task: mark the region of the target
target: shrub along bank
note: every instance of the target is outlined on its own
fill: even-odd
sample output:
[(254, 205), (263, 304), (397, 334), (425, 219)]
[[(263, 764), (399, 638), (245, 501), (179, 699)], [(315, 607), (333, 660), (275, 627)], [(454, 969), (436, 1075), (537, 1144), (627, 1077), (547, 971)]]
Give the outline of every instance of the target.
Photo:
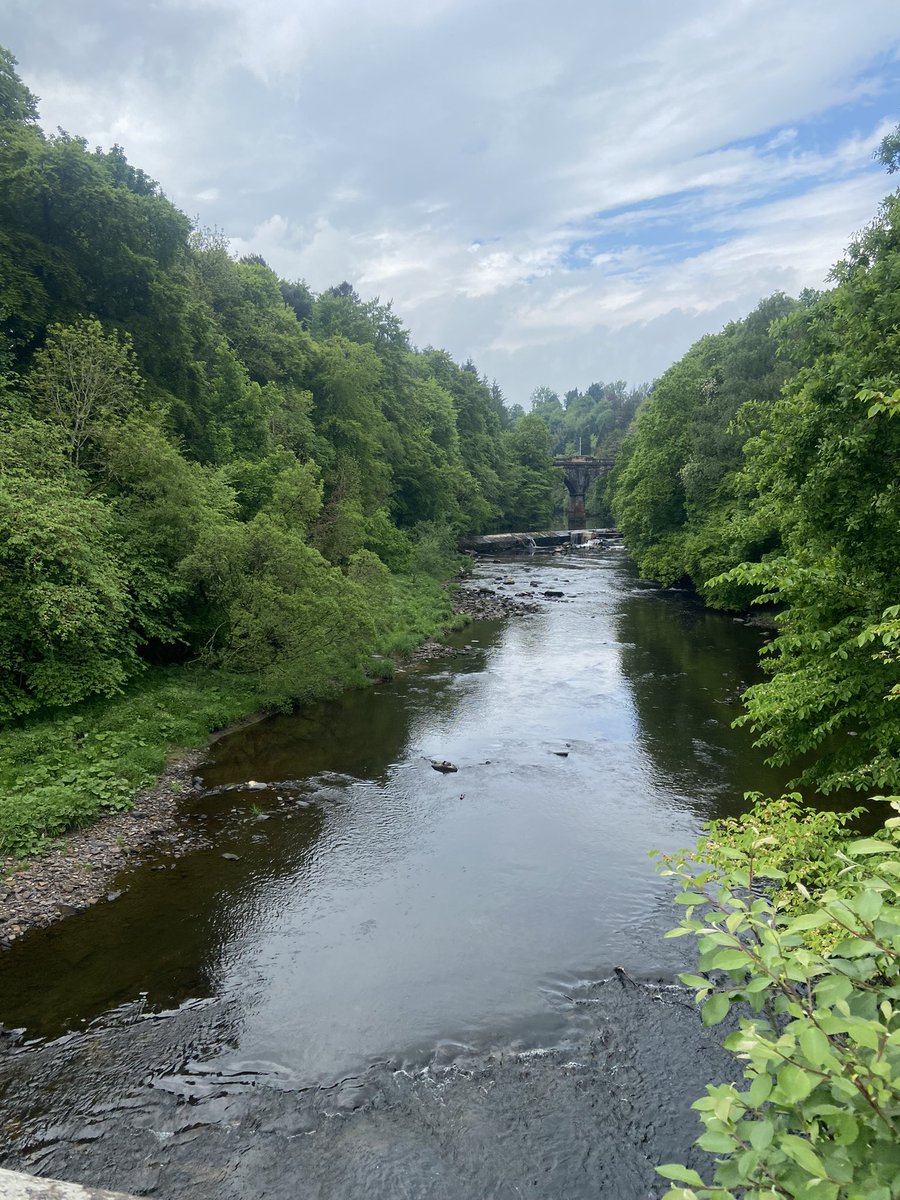
[(128, 808), (136, 791), (154, 780), (175, 751), (203, 745), (208, 735), (259, 709), (284, 707), (337, 694), (345, 687), (362, 685), (393, 672), (393, 656), (406, 654), (424, 639), (463, 622), (452, 610), (450, 591), (432, 576), (391, 578), (392, 605), (372, 640), (348, 648), (342, 656), (312, 657), (285, 672), (277, 667), (268, 673), (236, 672), (198, 662), (150, 668), (112, 699), (96, 698), (54, 713), (7, 726), (0, 732), (0, 854), (27, 856), (40, 851), (52, 838), (107, 813)]
[[(762, 658), (769, 678), (745, 693), (746, 717), (773, 764), (804, 763), (798, 780), (816, 790), (896, 791), (900, 778), (900, 490), (896, 474), (900, 455), (900, 193), (894, 192), (835, 269), (829, 291), (765, 300), (750, 317), (699, 343), (658, 381), (626, 441), (611, 483), (614, 511), (643, 572), (665, 584), (688, 578), (706, 601), (728, 609), (758, 602), (776, 605), (778, 632)], [(674, 1185), (667, 1200), (892, 1200), (900, 1195), (900, 817), (891, 817), (877, 837), (854, 837), (846, 818), (806, 809), (797, 795), (757, 804), (743, 819), (711, 823), (695, 851), (665, 859), (662, 870), (679, 881), (686, 916), (671, 936), (690, 935), (698, 941), (698, 971), (681, 977), (696, 993), (706, 1025), (737, 1017), (740, 1028), (724, 1039), (743, 1067), (745, 1086), (713, 1085), (695, 1105), (705, 1129), (697, 1143), (717, 1159), (708, 1179), (677, 1163), (659, 1169)], [(900, 168), (900, 130), (885, 139), (877, 155), (892, 174)]]
[[(697, 1143), (717, 1158), (711, 1181), (677, 1163), (658, 1168), (673, 1184), (665, 1200), (892, 1200), (900, 1194), (900, 816), (891, 816), (877, 837), (854, 838), (839, 818), (800, 811), (790, 797), (775, 804), (759, 804), (741, 820), (714, 824), (693, 853), (668, 857), (661, 869), (678, 880), (685, 917), (669, 936), (692, 935), (699, 948), (698, 971), (680, 978), (695, 991), (705, 1025), (720, 1024), (734, 1009), (740, 1026), (724, 1039), (743, 1067), (744, 1087), (729, 1083), (712, 1086), (694, 1105), (705, 1128)], [(900, 813), (900, 798), (891, 799), (892, 807)]]

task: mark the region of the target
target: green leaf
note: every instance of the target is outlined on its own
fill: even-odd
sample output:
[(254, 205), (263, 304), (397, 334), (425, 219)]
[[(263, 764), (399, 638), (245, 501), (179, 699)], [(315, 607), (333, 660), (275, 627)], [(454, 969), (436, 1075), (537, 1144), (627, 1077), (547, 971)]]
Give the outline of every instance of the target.
[(804, 914), (791, 921), (784, 931), (786, 936), (799, 932), (811, 930), (833, 922), (831, 915), (822, 910), (816, 912)]
[(817, 1178), (827, 1178), (827, 1173), (821, 1161), (810, 1145), (809, 1142), (793, 1134), (782, 1134), (779, 1140), (779, 1147), (801, 1168)]
[(837, 975), (829, 975), (824, 978), (816, 985), (815, 992), (817, 1004), (822, 1007), (831, 1007), (848, 997), (853, 990), (851, 981), (845, 977)]
[(752, 965), (748, 954), (741, 950), (721, 949), (708, 957), (708, 969), (714, 969), (730, 971), (741, 969), (747, 969)]
[(697, 1145), (704, 1149), (713, 1153), (728, 1153), (734, 1150), (737, 1144), (736, 1139), (732, 1136), (721, 1132), (709, 1131), (701, 1135), (697, 1140)]
[(757, 1150), (761, 1151), (766, 1149), (772, 1142), (774, 1135), (774, 1126), (771, 1120), (764, 1120), (753, 1122), (750, 1129), (749, 1138), (751, 1145)]
[(753, 1080), (747, 1094), (749, 1102), (755, 1107), (758, 1108), (766, 1101), (772, 1091), (773, 1085), (771, 1077), (767, 1074), (757, 1074)]
[(743, 987), (745, 992), (752, 994), (763, 991), (772, 986), (772, 982), (767, 976), (761, 975), (748, 981)]
[(835, 1131), (834, 1139), (837, 1144), (843, 1146), (852, 1145), (857, 1139), (859, 1135), (859, 1126), (857, 1121), (850, 1113), (838, 1113), (831, 1117), (830, 1123)]
[(705, 1186), (701, 1176), (694, 1170), (685, 1167), (679, 1164), (665, 1164), (655, 1168), (656, 1172), (667, 1179), (688, 1184), (697, 1187)]
[(696, 989), (709, 989), (711, 985), (709, 980), (699, 975), (686, 973), (678, 976), (681, 983), (688, 987)]
[(727, 996), (722, 993), (716, 993), (711, 996), (704, 1005), (701, 1016), (703, 1024), (708, 1027), (718, 1024), (728, 1015), (731, 1005)]
[(868, 890), (862, 892), (854, 901), (853, 906), (856, 912), (862, 920), (869, 922), (875, 919), (881, 911), (883, 906), (883, 898), (880, 893), (873, 890)]
[(778, 1086), (790, 1103), (798, 1103), (806, 1098), (818, 1083), (817, 1077), (799, 1067), (792, 1064), (787, 1064), (778, 1071), (777, 1078)]
[(846, 852), (851, 855), (888, 854), (891, 850), (891, 844), (885, 840), (881, 840), (874, 838), (863, 838), (851, 842), (846, 848)]
[(808, 1061), (815, 1067), (822, 1067), (831, 1058), (831, 1048), (827, 1037), (818, 1027), (810, 1026), (801, 1031), (799, 1037), (800, 1046)]

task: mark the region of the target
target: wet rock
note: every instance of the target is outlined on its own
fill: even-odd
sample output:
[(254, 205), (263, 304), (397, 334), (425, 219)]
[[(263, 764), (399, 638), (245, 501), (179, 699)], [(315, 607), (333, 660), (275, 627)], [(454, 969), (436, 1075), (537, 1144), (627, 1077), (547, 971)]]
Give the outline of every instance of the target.
[(564, 596), (564, 592), (560, 590), (545, 590), (543, 593), (544, 597), (549, 599), (552, 598), (561, 598)]
[(228, 861), (240, 861), (240, 856), (236, 854), (229, 852), (225, 852), (227, 853), (222, 853), (221, 857)]
[(454, 773), (458, 771), (458, 767), (446, 760), (438, 761), (433, 760), (431, 763), (432, 768), (437, 771), (443, 773)]

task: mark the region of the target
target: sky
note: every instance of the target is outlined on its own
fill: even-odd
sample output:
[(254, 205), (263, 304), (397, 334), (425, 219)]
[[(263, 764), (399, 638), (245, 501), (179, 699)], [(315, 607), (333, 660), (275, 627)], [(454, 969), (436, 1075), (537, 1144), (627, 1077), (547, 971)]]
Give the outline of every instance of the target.
[(44, 129), (61, 127), (106, 148), (117, 142), (184, 212), (229, 236), (235, 254), (260, 253), (281, 277), (305, 279), (315, 292), (348, 279), (363, 297), (390, 300), (417, 346), (441, 346), (498, 382), (509, 403), (524, 403), (540, 384), (561, 391), (619, 378), (635, 384), (655, 378), (701, 336), (750, 311), (764, 295), (827, 286), (828, 272), (856, 231), (870, 222), (893, 182), (871, 158), (881, 138), (900, 122), (900, 4), (892, 0), (386, 0), (0, 0), (0, 41), (18, 57), (20, 75), (37, 95)]

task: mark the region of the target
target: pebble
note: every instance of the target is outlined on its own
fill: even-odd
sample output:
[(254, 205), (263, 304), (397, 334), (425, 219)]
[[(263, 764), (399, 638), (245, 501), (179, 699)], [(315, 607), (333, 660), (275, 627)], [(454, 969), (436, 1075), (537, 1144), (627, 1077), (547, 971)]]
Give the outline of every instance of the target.
[[(120, 897), (124, 889), (115, 889), (114, 880), (127, 861), (164, 846), (167, 857), (176, 858), (205, 841), (193, 825), (186, 835), (175, 830), (176, 818), (184, 790), (197, 766), (207, 755), (206, 749), (191, 752), (169, 766), (153, 786), (138, 793), (133, 811), (110, 814), (87, 828), (67, 835), (50, 851), (29, 861), (0, 856), (0, 950), (7, 948), (30, 929), (43, 927), (105, 899), (110, 902)], [(166, 870), (164, 863), (153, 869)]]

